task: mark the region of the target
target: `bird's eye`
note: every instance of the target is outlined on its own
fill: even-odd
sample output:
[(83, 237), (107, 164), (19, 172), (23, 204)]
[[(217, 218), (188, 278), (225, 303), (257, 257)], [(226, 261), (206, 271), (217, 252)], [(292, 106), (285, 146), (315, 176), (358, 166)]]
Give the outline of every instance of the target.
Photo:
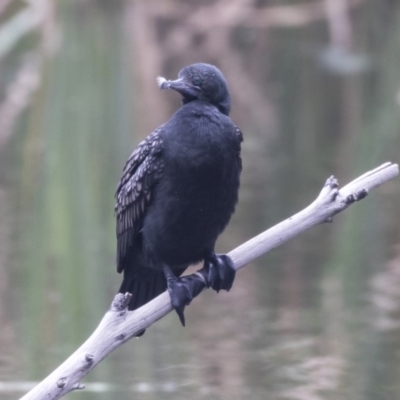
[(193, 76), (192, 83), (195, 86), (200, 86), (202, 82), (202, 80), (199, 76), (195, 76), (194, 78)]

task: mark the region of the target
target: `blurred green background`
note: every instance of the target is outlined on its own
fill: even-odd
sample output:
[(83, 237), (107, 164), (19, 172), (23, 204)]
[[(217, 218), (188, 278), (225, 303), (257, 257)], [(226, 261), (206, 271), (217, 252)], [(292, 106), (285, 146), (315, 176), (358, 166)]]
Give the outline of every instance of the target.
[[(115, 248), (114, 193), (124, 162), (139, 141), (170, 116), (180, 103), (179, 95), (157, 90), (156, 75), (174, 78), (183, 66), (198, 61), (215, 63), (226, 76), (233, 99), (232, 118), (244, 131), (242, 188), (236, 214), (218, 243), (219, 251), (228, 251), (247, 239), (307, 206), (317, 195), (327, 177), (334, 173), (342, 184), (386, 161), (399, 162), (400, 138), (400, 3), (396, 0), (103, 0), (0, 0), (0, 398), (14, 400), (53, 370), (91, 334), (108, 308), (121, 280), (114, 267)], [(400, 399), (400, 181), (393, 180), (372, 193), (367, 199), (334, 218), (334, 223), (316, 227), (241, 271), (230, 294), (203, 293), (186, 311), (187, 326), (184, 330), (173, 313), (151, 327), (141, 339), (127, 342), (86, 377), (87, 390), (66, 396), (79, 399), (282, 399), (305, 400), (334, 399)]]

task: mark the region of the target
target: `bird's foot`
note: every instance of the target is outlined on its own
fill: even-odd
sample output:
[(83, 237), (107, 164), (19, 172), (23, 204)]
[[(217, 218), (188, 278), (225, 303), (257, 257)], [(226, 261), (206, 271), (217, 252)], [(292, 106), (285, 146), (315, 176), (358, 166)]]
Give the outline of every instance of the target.
[(230, 257), (226, 255), (218, 255), (214, 253), (212, 255), (204, 260), (204, 265), (202, 269), (198, 271), (203, 277), (205, 281), (206, 286), (211, 288), (218, 292), (222, 289), (228, 291), (230, 290), (234, 281), (236, 271), (233, 263)]
[(177, 313), (182, 325), (185, 326), (184, 308), (189, 305), (193, 298), (197, 296), (205, 287), (206, 285), (201, 276), (194, 274), (178, 278), (175, 275), (168, 265), (164, 265), (164, 271), (167, 281), (167, 288), (170, 295), (172, 306)]

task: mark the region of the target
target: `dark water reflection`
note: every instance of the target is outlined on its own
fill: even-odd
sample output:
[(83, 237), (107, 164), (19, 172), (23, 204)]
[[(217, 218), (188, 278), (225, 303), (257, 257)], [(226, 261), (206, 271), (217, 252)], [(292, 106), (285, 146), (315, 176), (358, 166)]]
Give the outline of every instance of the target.
[[(181, 66), (199, 58), (220, 64), (229, 79), (234, 103), (233, 118), (244, 131), (244, 170), (240, 201), (233, 220), (217, 246), (226, 252), (268, 227), (298, 211), (313, 201), (329, 174), (338, 174), (341, 184), (387, 160), (398, 161), (400, 130), (396, 93), (399, 80), (399, 6), (384, 2), (393, 16), (374, 12), (373, 2), (366, 1), (355, 18), (355, 36), (364, 38), (358, 50), (381, 62), (351, 75), (338, 75), (321, 64), (318, 51), (327, 45), (325, 20), (296, 29), (236, 30), (236, 44), (218, 58), (218, 46), (226, 31), (220, 27), (213, 43), (197, 39), (197, 52), (173, 50), (170, 44), (184, 33), (195, 35), (184, 23), (158, 21), (160, 11), (149, 2), (86, 3), (58, 2), (56, 22), (64, 39), (55, 57), (43, 60), (42, 81), (27, 111), (21, 114), (12, 140), (0, 146), (0, 398), (7, 400), (16, 399), (60, 364), (94, 330), (110, 303), (121, 279), (114, 271), (114, 238), (113, 193), (124, 161), (136, 143), (162, 121), (178, 106), (175, 94), (158, 92), (154, 82), (155, 74), (175, 75)], [(316, 227), (240, 271), (231, 293), (204, 293), (187, 309), (187, 328), (180, 327), (176, 315), (171, 314), (150, 328), (143, 337), (125, 344), (86, 377), (87, 390), (69, 395), (80, 399), (281, 399), (304, 400), (337, 399), (400, 399), (399, 377), (400, 365), (400, 318), (399, 183), (394, 180), (335, 218), (334, 223)], [(0, 65), (10, 75), (14, 67), (16, 55), (11, 53)], [(244, 65), (241, 76), (236, 64), (227, 65), (234, 59)], [(158, 36), (152, 34), (150, 22), (157, 22)], [(132, 27), (140, 26), (140, 36)]]

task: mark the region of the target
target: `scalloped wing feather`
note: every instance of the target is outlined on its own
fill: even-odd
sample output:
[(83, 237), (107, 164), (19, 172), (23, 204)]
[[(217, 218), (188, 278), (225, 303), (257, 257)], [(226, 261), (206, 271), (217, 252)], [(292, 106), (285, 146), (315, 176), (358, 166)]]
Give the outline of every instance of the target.
[(117, 221), (117, 269), (120, 273), (125, 267), (130, 246), (131, 246), (142, 227), (146, 210), (152, 198), (152, 193), (155, 185), (159, 180), (163, 171), (163, 162), (160, 156), (162, 149), (162, 140), (160, 136), (160, 127), (141, 142), (129, 158), (124, 168), (122, 177), (120, 181), (115, 195), (116, 199), (115, 210)]

